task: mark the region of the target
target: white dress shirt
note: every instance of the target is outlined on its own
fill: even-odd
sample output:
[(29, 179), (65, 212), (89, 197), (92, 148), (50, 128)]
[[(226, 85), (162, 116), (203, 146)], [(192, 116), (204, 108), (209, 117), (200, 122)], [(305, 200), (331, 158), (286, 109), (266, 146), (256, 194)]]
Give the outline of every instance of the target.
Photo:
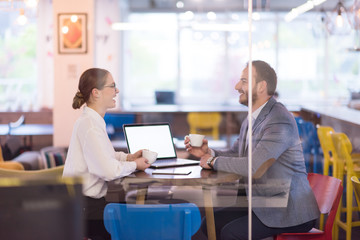
[(66, 159), (64, 169), (63, 176), (81, 176), (83, 179), (83, 195), (95, 198), (100, 198), (105, 196), (107, 192), (107, 181), (109, 181), (129, 175), (136, 170), (136, 163), (132, 162), (126, 161), (127, 154), (115, 151), (107, 134), (105, 120), (94, 110), (85, 106), (82, 114), (79, 119), (75, 123)]

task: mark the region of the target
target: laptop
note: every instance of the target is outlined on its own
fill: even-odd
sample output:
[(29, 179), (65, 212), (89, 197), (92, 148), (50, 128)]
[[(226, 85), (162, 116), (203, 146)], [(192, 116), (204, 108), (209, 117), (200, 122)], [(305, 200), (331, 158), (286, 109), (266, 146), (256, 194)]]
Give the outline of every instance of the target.
[(134, 153), (139, 150), (144, 149), (148, 149), (158, 153), (157, 159), (150, 167), (155, 169), (159, 168), (182, 167), (182, 166), (199, 165), (199, 161), (187, 159), (177, 158), (176, 150), (174, 144), (170, 126), (168, 123), (152, 123), (148, 124), (124, 124), (123, 128), (128, 150), (129, 153)]

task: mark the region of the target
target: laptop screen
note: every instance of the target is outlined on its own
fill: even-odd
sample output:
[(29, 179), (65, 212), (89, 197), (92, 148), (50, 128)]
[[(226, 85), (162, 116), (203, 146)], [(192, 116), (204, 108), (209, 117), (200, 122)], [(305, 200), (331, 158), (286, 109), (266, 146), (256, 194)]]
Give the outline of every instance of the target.
[(123, 127), (125, 136), (127, 143), (129, 153), (134, 153), (139, 150), (143, 149), (147, 149), (158, 153), (158, 159), (176, 158), (176, 153), (171, 132), (170, 127), (168, 123), (154, 123), (152, 124), (125, 124)]

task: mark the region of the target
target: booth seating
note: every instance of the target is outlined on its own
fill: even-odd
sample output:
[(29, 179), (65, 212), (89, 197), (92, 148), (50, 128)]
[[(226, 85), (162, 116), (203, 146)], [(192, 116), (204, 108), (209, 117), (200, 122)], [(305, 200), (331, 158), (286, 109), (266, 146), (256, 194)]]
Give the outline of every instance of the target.
[(25, 170), (37, 170), (42, 169), (41, 164), (42, 160), (39, 151), (27, 151), (22, 153), (11, 161), (16, 162), (17, 162), (22, 164)]
[(112, 113), (106, 113), (104, 117), (104, 120), (106, 124), (108, 135), (111, 140), (118, 139), (124, 139), (123, 128), (123, 124), (131, 124), (136, 122), (136, 115), (134, 114), (113, 113)]
[(63, 147), (59, 147), (50, 146), (46, 147), (45, 147), (40, 150), (41, 159), (40, 168), (43, 169), (51, 168), (64, 165), (66, 158), (67, 152), (67, 148)]
[(302, 144), (303, 151), (306, 167), (308, 172), (321, 173), (322, 173), (322, 163), (320, 160), (320, 145), (317, 133), (317, 131), (314, 124), (311, 122), (303, 120), (300, 116), (295, 118), (298, 128), (299, 134)]

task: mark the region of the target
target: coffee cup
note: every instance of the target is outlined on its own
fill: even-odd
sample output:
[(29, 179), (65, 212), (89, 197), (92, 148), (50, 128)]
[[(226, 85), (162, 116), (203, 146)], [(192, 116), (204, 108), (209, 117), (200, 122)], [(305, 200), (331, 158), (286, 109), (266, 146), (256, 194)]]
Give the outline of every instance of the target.
[(142, 150), (142, 156), (147, 159), (149, 164), (151, 164), (155, 162), (157, 158), (158, 154), (158, 153), (147, 149), (143, 149), (145, 150)]
[(205, 136), (204, 135), (196, 134), (189, 134), (187, 137), (189, 138), (191, 146), (196, 147), (201, 147), (203, 143), (203, 140)]

